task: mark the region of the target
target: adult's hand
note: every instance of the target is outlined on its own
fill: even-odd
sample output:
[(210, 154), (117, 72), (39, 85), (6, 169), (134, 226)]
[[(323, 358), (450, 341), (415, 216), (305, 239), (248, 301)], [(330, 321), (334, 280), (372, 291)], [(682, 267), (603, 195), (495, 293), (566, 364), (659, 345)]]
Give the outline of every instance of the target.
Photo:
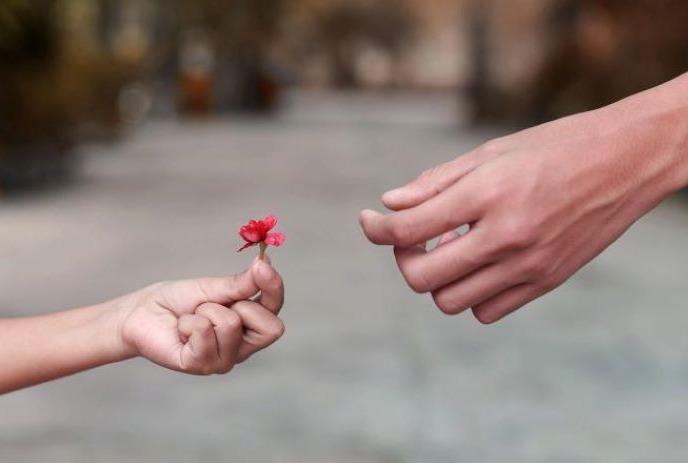
[[(383, 204), (394, 212), (385, 215), (369, 210), (361, 212), (360, 221), (365, 234), (376, 245), (393, 245), (398, 266), (410, 287), (417, 292), (431, 292), (437, 306), (446, 314), (456, 314), (470, 307), (479, 322), (491, 323), (560, 285), (613, 242), (631, 225), (668, 195), (688, 183), (688, 77), (682, 76), (674, 81), (601, 109), (568, 117), (489, 142), (454, 160), (430, 169), (408, 184), (383, 195)], [(441, 236), (440, 245), (428, 251), (425, 242)], [(469, 232), (459, 237), (454, 231), (463, 225), (469, 225)]]

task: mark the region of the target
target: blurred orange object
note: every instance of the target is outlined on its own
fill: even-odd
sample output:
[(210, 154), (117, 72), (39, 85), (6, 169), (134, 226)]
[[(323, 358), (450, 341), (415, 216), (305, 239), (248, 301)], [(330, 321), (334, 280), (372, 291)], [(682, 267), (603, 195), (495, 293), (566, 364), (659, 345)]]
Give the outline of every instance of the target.
[(212, 108), (214, 76), (215, 52), (207, 35), (203, 30), (190, 30), (184, 35), (180, 49), (180, 100), (182, 113), (198, 115), (208, 114)]
[(211, 112), (213, 88), (213, 77), (208, 73), (190, 73), (181, 76), (180, 81), (181, 103), (181, 111), (186, 114), (202, 115)]

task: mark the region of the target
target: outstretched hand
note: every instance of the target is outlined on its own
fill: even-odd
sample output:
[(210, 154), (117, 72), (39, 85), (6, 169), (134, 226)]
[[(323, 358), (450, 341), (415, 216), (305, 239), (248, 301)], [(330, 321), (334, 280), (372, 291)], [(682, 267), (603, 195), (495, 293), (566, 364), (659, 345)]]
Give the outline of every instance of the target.
[(284, 325), (277, 316), (283, 304), (284, 290), (281, 277), (269, 263), (257, 259), (251, 267), (241, 274), (228, 277), (208, 278), (159, 283), (114, 301), (118, 306), (128, 308), (121, 324), (121, 336), (130, 356), (141, 355), (162, 366), (175, 370), (193, 374), (227, 373), (238, 363), (242, 362), (258, 351), (267, 347), (283, 335)]
[[(368, 210), (361, 212), (360, 221), (365, 234), (374, 244), (393, 245), (398, 267), (412, 289), (420, 293), (431, 292), (437, 306), (446, 314), (456, 314), (470, 307), (481, 322), (493, 322), (562, 284), (569, 277), (613, 242), (637, 219), (686, 182), (685, 153), (679, 149), (687, 138), (678, 112), (659, 104), (664, 102), (660, 88), (599, 110), (562, 119), (492, 141), (457, 159), (429, 170), (407, 185), (387, 193), (382, 198), (384, 205), (394, 212), (387, 215)], [(441, 237), (436, 249), (426, 249), (426, 241)], [(468, 232), (460, 237), (454, 230), (466, 224), (470, 227)]]

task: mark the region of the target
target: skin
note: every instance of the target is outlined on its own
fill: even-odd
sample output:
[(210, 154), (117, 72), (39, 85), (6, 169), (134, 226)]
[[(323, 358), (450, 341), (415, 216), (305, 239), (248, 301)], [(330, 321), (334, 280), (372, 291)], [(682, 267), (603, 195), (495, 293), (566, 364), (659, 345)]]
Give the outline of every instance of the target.
[(206, 278), (158, 283), (117, 299), (92, 306), (42, 316), (0, 320), (0, 336), (3, 346), (3, 354), (0, 358), (0, 394), (61, 377), (98, 366), (141, 356), (161, 366), (181, 372), (200, 375), (223, 374), (280, 338), (284, 332), (284, 326), (278, 316), (283, 303), (284, 289), (281, 277), (267, 261), (256, 260), (250, 268), (243, 273), (228, 277)]
[[(688, 78), (687, 74), (665, 84), (603, 108), (554, 121), (491, 141), (454, 160), (427, 170), (409, 184), (384, 194), (381, 202), (393, 212), (384, 215), (368, 209), (361, 213), (360, 222), (365, 235), (375, 244), (393, 246), (398, 267), (410, 287), (418, 293), (431, 293), (437, 308), (448, 314), (457, 314), (469, 308), (480, 322), (492, 323), (557, 287), (616, 240), (637, 220), (674, 192), (688, 185)], [(435, 249), (426, 249), (426, 241), (441, 237)], [(454, 230), (464, 225), (469, 225), (469, 231), (460, 236)]]

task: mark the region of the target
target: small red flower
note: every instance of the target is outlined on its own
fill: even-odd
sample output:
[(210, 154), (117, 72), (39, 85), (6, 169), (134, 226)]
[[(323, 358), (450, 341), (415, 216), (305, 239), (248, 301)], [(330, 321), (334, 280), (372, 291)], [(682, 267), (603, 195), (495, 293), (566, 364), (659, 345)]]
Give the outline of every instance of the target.
[(260, 256), (263, 257), (267, 246), (273, 246), (277, 247), (282, 245), (285, 241), (285, 237), (283, 233), (279, 232), (271, 232), (278, 222), (278, 218), (274, 215), (270, 215), (261, 220), (251, 220), (245, 225), (240, 228), (239, 234), (244, 240), (247, 243), (236, 252), (239, 252), (250, 247), (260, 245)]

